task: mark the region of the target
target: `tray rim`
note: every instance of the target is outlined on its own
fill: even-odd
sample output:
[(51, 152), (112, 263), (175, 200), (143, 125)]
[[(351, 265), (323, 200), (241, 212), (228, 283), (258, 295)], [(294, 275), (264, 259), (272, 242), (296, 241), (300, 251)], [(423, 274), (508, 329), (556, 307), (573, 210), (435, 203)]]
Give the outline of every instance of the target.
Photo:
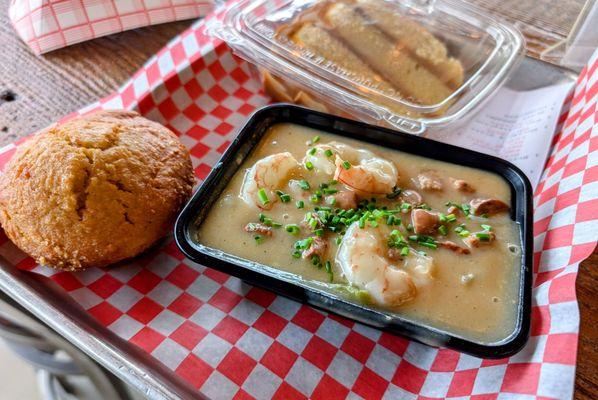
[[(533, 258), (533, 191), (529, 179), (518, 167), (506, 160), (392, 129), (377, 126), (285, 103), (263, 106), (252, 114), (201, 185), (182, 210), (175, 223), (175, 242), (184, 255), (191, 260), (245, 280), (254, 285), (326, 311), (346, 316), (346, 312), (334, 312), (328, 304), (332, 300), (341, 304), (340, 310), (361, 315), (368, 314), (373, 320), (375, 314), (385, 314), (364, 307), (360, 307), (303, 285), (291, 283), (251, 269), (250, 265), (261, 267), (269, 266), (246, 260), (244, 266), (242, 258), (193, 242), (190, 231), (198, 218), (198, 211), (210, 206), (215, 196), (213, 191), (222, 180), (226, 168), (234, 168), (236, 173), (242, 162), (259, 142), (263, 132), (257, 142), (249, 145), (251, 149), (240, 157), (240, 151), (247, 141), (251, 140), (252, 130), (263, 120), (273, 119), (286, 112), (288, 119), (298, 114), (305, 114), (307, 119), (317, 120), (326, 119), (333, 121), (327, 132), (355, 139), (353, 136), (341, 133), (339, 126), (349, 126), (353, 128), (367, 130), (389, 140), (396, 138), (414, 143), (427, 144), (433, 148), (444, 148), (451, 154), (459, 154), (484, 160), (501, 166), (521, 181), (521, 200), (517, 196), (513, 181), (497, 171), (492, 171), (507, 181), (511, 187), (513, 203), (517, 202), (523, 214), (518, 220), (521, 224), (522, 260), (518, 299), (519, 303), (516, 328), (512, 334), (497, 342), (484, 344), (430, 326), (399, 318), (397, 323), (382, 325), (380, 317), (377, 324), (368, 323), (359, 317), (350, 319), (378, 328), (400, 329), (407, 338), (435, 346), (445, 346), (478, 357), (494, 359), (512, 356), (524, 347), (529, 337), (531, 321), (531, 303)], [(260, 284), (259, 277), (272, 285), (281, 285), (273, 288)], [(420, 155), (418, 151), (400, 150), (408, 153)], [(473, 162), (467, 162), (462, 165), (473, 166)], [(216, 253), (223, 253), (225, 257), (218, 257)], [(366, 142), (372, 143), (374, 139), (368, 138)]]

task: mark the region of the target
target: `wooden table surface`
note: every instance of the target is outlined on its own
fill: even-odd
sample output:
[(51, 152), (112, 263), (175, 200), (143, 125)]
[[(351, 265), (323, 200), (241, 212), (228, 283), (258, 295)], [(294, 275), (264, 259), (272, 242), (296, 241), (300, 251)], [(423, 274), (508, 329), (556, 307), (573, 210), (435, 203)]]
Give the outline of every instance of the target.
[[(166, 44), (168, 40), (189, 26), (191, 21), (173, 23), (130, 31), (61, 49), (40, 57), (34, 56), (23, 43), (18, 40), (6, 16), (9, 0), (0, 0), (0, 90), (0, 145), (12, 142), (16, 138), (35, 131), (65, 115), (110, 93), (127, 80), (149, 57)], [(581, 327), (575, 393), (575, 399), (598, 399), (598, 320), (597, 316), (598, 282), (598, 251), (582, 263), (577, 281), (577, 289), (581, 315)]]

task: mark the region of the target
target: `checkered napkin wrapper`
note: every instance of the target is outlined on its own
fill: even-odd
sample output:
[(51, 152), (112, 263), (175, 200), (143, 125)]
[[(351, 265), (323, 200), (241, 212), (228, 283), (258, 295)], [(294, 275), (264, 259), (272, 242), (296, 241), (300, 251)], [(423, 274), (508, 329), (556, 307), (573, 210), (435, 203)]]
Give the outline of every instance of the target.
[[(38, 266), (3, 237), (0, 241), (0, 254), (20, 268), (50, 277), (102, 324), (122, 338), (142, 348), (208, 397), (246, 399), (333, 399), (342, 398), (363, 399), (468, 398), (483, 399), (570, 398), (573, 391), (580, 316), (574, 290), (578, 264), (594, 251), (598, 226), (598, 51), (580, 76), (561, 123), (550, 158), (534, 198), (534, 278), (531, 338), (523, 350), (513, 357), (497, 360), (484, 360), (442, 348), (432, 348), (306, 306), (246, 284), (237, 279), (185, 259), (172, 241), (125, 266), (103, 269), (94, 268), (80, 273), (59, 272)], [(130, 108), (171, 128), (190, 150), (196, 175), (203, 180), (251, 113), (269, 101), (247, 63), (235, 57), (224, 43), (207, 35), (204, 21), (199, 21), (165, 47), (131, 78), (118, 92), (76, 113), (81, 115), (96, 109)], [(0, 155), (0, 166), (4, 165), (19, 144), (7, 147)], [(206, 18), (220, 18), (220, 12)]]
[(9, 8), (9, 17), (18, 35), (37, 55), (87, 40), (135, 28), (179, 20), (195, 18), (205, 15), (213, 9), (213, 0), (11, 0)]

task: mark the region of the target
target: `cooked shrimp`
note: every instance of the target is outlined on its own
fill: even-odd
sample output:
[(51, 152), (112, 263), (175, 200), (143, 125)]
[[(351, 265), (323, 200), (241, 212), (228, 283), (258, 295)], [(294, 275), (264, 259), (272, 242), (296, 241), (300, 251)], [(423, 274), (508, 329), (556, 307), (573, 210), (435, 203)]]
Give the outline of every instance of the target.
[(385, 255), (386, 245), (382, 235), (381, 228), (359, 228), (359, 223), (355, 222), (349, 227), (337, 252), (336, 260), (348, 282), (368, 291), (373, 300), (378, 304), (384, 306), (396, 307), (413, 299), (417, 294), (417, 289), (424, 286), (432, 280), (432, 259), (413, 250), (403, 260), (401, 265), (395, 265)]
[(308, 162), (312, 162), (315, 174), (324, 174), (328, 178), (332, 177), (335, 171), (334, 157), (328, 156), (326, 152), (334, 154), (340, 151), (336, 146), (341, 144), (333, 141), (328, 144), (319, 144), (312, 147), (308, 150), (302, 162), (304, 166)]
[[(239, 196), (249, 205), (255, 206), (262, 209), (270, 209), (277, 198), (274, 191), (282, 186), (293, 170), (299, 166), (297, 160), (288, 152), (284, 152), (271, 155), (258, 160), (246, 173), (241, 188)], [(261, 200), (258, 193), (263, 188), (267, 196), (267, 203)]]
[(367, 150), (361, 149), (355, 149), (347, 145), (344, 150), (336, 155), (335, 162), (336, 169), (334, 178), (358, 193), (365, 194), (387, 194), (392, 192), (398, 180), (398, 173), (394, 164), (390, 161), (380, 157)]
[(376, 155), (370, 151), (363, 149), (358, 149), (346, 144), (334, 141), (327, 144), (316, 145), (308, 151), (303, 160), (304, 165), (308, 162), (312, 164), (315, 174), (331, 177), (334, 173), (334, 178), (357, 193), (366, 195), (391, 193), (396, 184), (398, 177), (398, 173), (393, 163)]

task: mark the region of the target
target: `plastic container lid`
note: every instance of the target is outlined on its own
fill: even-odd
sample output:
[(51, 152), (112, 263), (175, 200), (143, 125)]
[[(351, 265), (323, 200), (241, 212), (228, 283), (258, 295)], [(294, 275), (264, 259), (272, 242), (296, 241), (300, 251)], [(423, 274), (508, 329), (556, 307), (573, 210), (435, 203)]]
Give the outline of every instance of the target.
[(467, 4), (453, 1), (423, 2), (393, 2), (381, 0), (243, 0), (226, 10), (222, 20), (209, 25), (210, 33), (223, 39), (242, 57), (273, 74), (283, 82), (292, 82), (323, 102), (356, 118), (392, 126), (413, 133), (422, 133), (428, 127), (446, 125), (463, 119), (500, 87), (522, 55), (523, 38), (515, 28), (468, 8)]

